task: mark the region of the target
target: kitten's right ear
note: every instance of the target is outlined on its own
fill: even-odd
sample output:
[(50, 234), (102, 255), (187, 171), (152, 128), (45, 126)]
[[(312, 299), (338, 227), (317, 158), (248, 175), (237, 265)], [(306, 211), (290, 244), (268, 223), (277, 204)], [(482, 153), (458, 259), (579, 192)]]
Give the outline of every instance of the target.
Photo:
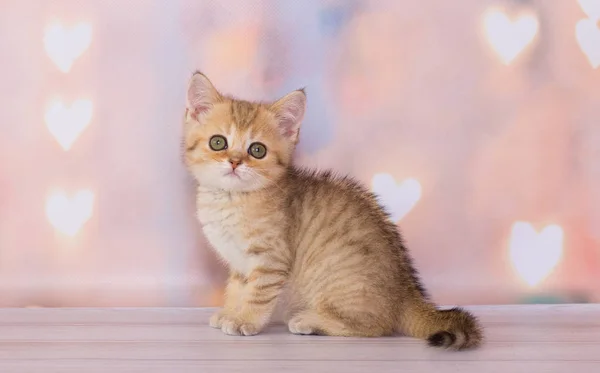
[(207, 77), (202, 73), (197, 71), (192, 76), (189, 83), (187, 93), (187, 109), (189, 114), (196, 120), (211, 109), (214, 104), (221, 100), (221, 96)]

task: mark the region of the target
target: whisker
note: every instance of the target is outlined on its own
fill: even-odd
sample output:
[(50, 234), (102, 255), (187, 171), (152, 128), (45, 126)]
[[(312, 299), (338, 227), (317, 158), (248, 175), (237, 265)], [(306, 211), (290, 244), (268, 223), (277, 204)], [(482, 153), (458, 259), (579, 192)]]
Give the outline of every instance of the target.
[(280, 191), (285, 192), (277, 183), (268, 177), (267, 176), (258, 174), (255, 169), (248, 169), (250, 175), (255, 177), (258, 178), (266, 179), (266, 180), (271, 182), (271, 184), (280, 190)]

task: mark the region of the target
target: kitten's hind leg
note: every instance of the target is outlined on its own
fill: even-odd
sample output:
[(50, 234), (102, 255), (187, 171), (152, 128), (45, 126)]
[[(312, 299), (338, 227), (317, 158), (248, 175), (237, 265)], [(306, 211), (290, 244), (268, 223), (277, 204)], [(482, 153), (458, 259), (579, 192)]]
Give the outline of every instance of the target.
[(303, 335), (322, 335), (335, 336), (358, 337), (377, 337), (394, 333), (390, 328), (384, 328), (374, 323), (362, 321), (346, 319), (337, 315), (329, 314), (329, 312), (319, 312), (312, 310), (306, 310), (300, 312), (292, 317), (288, 323), (288, 328), (291, 333)]

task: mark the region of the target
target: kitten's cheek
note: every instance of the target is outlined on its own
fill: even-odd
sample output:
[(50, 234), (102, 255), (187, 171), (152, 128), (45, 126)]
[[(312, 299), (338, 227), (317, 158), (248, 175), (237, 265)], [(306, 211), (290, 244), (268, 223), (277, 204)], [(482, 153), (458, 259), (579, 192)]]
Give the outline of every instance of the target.
[(194, 165), (194, 158), (192, 153), (186, 152), (183, 157), (185, 164), (189, 167)]
[(200, 165), (196, 165), (193, 169), (193, 173), (195, 177), (199, 182), (204, 183), (208, 181), (214, 181), (219, 179), (218, 175), (205, 167), (204, 167)]

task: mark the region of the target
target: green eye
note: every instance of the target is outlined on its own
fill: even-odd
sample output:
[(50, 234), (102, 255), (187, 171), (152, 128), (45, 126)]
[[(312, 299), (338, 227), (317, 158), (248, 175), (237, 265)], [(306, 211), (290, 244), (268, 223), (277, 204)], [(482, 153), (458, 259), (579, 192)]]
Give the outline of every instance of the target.
[(215, 135), (211, 137), (209, 141), (209, 145), (212, 150), (217, 151), (223, 150), (227, 148), (227, 141), (224, 136), (219, 135)]
[(254, 142), (256, 143), (252, 143), (248, 149), (248, 153), (252, 156), (257, 159), (261, 159), (265, 157), (267, 152), (266, 146), (263, 144), (259, 142)]

